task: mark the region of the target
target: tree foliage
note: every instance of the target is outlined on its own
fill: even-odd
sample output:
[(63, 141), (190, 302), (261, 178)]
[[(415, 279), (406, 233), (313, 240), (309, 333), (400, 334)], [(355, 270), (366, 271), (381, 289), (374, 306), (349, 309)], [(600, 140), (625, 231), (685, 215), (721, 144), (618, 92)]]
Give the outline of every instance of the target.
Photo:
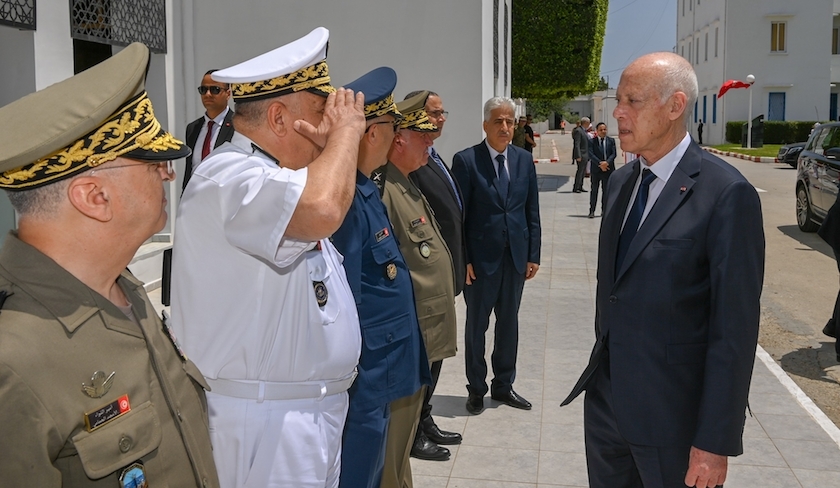
[(562, 98), (550, 99), (528, 99), (526, 103), (526, 109), (527, 113), (533, 115), (535, 121), (540, 122), (545, 120), (553, 113), (561, 115), (568, 119), (568, 113), (566, 106), (570, 99), (569, 98), (561, 97)]
[(573, 97), (581, 93), (591, 93), (599, 88), (599, 72), (608, 8), (608, 0), (515, 0), (512, 6), (512, 96), (517, 97), (539, 99), (553, 99), (561, 97)]

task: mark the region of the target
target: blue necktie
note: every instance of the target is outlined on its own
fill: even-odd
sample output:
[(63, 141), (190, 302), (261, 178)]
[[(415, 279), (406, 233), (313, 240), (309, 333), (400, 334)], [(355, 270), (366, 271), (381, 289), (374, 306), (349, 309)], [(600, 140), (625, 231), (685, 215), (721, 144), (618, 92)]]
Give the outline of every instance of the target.
[(432, 158), (437, 164), (446, 177), (450, 184), (456, 196), (456, 199), (460, 210), (463, 210), (460, 196), (457, 187), (449, 174), (449, 173), (441, 159), (438, 154), (432, 146), (430, 149), (430, 154)]
[(620, 235), (616, 260), (615, 272), (618, 273), (631, 243), (639, 228), (644, 211), (648, 198), (649, 186), (657, 176), (648, 169), (644, 169), (642, 173), (642, 180), (637, 193), (630, 212)]
[(498, 154), (495, 159), (498, 163), (498, 173), (499, 187), (503, 202), (506, 201), (508, 193), (509, 184), (509, 180), (508, 175), (505, 168), (505, 158), (503, 154)]

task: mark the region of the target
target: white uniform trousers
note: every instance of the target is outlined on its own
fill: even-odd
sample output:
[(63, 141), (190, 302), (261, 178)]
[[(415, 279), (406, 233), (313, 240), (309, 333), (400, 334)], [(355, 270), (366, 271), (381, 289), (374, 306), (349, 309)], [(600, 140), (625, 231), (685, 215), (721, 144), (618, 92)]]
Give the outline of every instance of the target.
[(348, 409), (348, 393), (344, 392), (328, 396), (323, 399), (281, 400), (266, 400), (261, 403), (252, 400), (223, 396), (208, 391), (209, 425), (214, 457), (222, 488), (332, 488), (338, 486), (340, 472), (341, 440)]

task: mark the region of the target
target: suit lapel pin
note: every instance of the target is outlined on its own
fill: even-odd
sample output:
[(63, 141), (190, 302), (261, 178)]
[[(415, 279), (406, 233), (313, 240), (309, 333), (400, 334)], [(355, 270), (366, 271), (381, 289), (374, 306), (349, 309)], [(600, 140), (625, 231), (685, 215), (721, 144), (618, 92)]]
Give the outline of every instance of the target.
[(686, 192), (687, 188), (685, 186), (681, 186), (680, 188), (680, 192), (681, 194)]
[(115, 372), (112, 372), (107, 378), (103, 371), (96, 371), (91, 378), (91, 384), (90, 386), (84, 383), (82, 385), (82, 391), (90, 397), (93, 398), (99, 398), (106, 394), (110, 389), (114, 380)]

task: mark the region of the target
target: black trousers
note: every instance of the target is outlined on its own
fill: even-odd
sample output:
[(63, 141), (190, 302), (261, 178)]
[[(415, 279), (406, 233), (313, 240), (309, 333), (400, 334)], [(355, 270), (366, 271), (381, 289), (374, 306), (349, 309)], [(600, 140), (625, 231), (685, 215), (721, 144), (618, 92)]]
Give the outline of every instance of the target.
[(599, 189), (601, 186), (603, 195), (601, 205), (601, 213), (603, 216), (606, 204), (606, 185), (611, 173), (612, 172), (604, 172), (596, 165), (590, 172), (590, 180), (591, 186), (590, 193), (590, 214), (594, 214), (597, 204)]
[(584, 158), (582, 158), (581, 161), (576, 161), (577, 167), (573, 189), (574, 190), (583, 190), (583, 181), (585, 176), (585, 172), (588, 161)]
[(614, 409), (622, 406), (614, 404), (611, 391), (609, 369), (609, 352), (604, 350), (601, 361), (586, 389), (584, 404), (584, 422), (587, 465), (590, 488), (686, 488), (685, 481), (691, 445), (662, 447), (631, 444), (621, 435), (616, 423)]
[(442, 364), (442, 360), (433, 362), (430, 366), (431, 376), (431, 384), (427, 387), (420, 416), (421, 422), (424, 418), (432, 416), (431, 415), (432, 406), (429, 404), (434, 392), (440, 376)]
[(496, 319), (493, 352), (491, 358), (494, 377), (491, 384), (491, 394), (503, 395), (509, 392), (515, 379), (518, 342), (518, 314), (526, 274), (517, 272), (508, 248), (504, 248), (502, 262), (496, 272), (490, 275), (479, 275), (471, 285), (464, 286), (464, 294), (466, 305), (465, 352), (466, 373), (469, 392), (483, 397), (489, 390), (486, 383), (487, 367), (485, 359), (485, 335), (489, 325), (490, 314), (495, 310)]

